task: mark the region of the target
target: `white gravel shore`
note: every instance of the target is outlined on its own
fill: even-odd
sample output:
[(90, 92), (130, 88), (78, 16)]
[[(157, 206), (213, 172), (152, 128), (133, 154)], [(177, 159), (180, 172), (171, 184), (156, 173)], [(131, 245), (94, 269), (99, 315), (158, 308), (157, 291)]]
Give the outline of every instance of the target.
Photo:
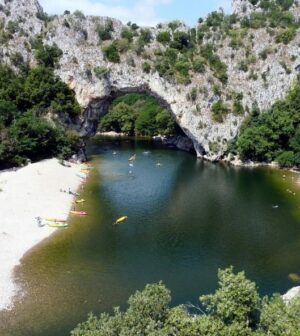
[(52, 159), (29, 165), (16, 171), (10, 171), (0, 172), (0, 310), (11, 309), (13, 297), (18, 294), (18, 289), (13, 280), (13, 271), (16, 265), (18, 265), (23, 255), (34, 246), (53, 233), (55, 229), (48, 227), (38, 227), (36, 219), (37, 216), (63, 219), (67, 219), (73, 200), (73, 196), (68, 193), (61, 192), (60, 190), (67, 190), (76, 191), (80, 184), (80, 180), (79, 176), (81, 167), (79, 164), (71, 164), (71, 167), (66, 167), (60, 164), (57, 159)]

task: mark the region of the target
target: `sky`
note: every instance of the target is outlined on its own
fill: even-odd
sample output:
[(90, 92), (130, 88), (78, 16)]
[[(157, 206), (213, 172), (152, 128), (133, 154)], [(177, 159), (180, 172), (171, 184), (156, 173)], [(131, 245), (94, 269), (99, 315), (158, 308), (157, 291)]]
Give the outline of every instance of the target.
[(119, 19), (125, 23), (131, 21), (140, 25), (153, 26), (158, 23), (178, 19), (182, 20), (191, 26), (195, 25), (199, 17), (204, 17), (210, 12), (217, 9), (222, 6), (228, 14), (230, 11), (230, 0), (38, 0), (48, 14), (60, 14), (67, 10), (73, 11), (79, 9), (88, 15), (109, 16)]

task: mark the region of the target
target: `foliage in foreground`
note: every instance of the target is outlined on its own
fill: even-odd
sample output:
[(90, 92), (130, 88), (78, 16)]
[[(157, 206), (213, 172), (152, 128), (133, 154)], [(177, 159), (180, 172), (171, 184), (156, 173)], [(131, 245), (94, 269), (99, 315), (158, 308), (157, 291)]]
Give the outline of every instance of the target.
[[(5, 65), (0, 65), (0, 168), (23, 164), (29, 159), (33, 161), (50, 157), (57, 156), (64, 158), (69, 156), (77, 150), (78, 142), (77, 136), (71, 132), (67, 132), (62, 126), (56, 125), (52, 122), (48, 121), (46, 117), (49, 112), (53, 115), (59, 116), (66, 120), (75, 117), (80, 109), (73, 92), (55, 75), (52, 66), (41, 65), (32, 69), (24, 65), (20, 69), (18, 75)], [(45, 49), (43, 52), (43, 59), (49, 59), (45, 56), (47, 52)]]
[(285, 99), (277, 102), (267, 111), (262, 113), (256, 108), (253, 109), (252, 114), (245, 123), (242, 128), (236, 144), (238, 153), (243, 160), (251, 160), (261, 162), (266, 162), (277, 161), (281, 167), (285, 167), (300, 166), (300, 85), (298, 81), (293, 86)]
[(98, 128), (102, 132), (113, 131), (118, 132), (122, 132), (130, 135), (151, 136), (160, 134), (165, 135), (175, 134), (177, 125), (174, 119), (169, 112), (161, 107), (154, 98), (143, 94), (132, 93), (116, 99), (111, 106), (108, 114), (103, 117)]
[(280, 295), (269, 297), (260, 298), (255, 283), (248, 280), (243, 272), (234, 274), (232, 267), (224, 270), (220, 270), (218, 274), (219, 282), (219, 287), (214, 294), (201, 296), (200, 299), (203, 309), (199, 308), (203, 313), (192, 316), (184, 305), (170, 308), (171, 297), (170, 292), (162, 283), (147, 285), (142, 292), (138, 291), (129, 298), (127, 311), (123, 312), (118, 308), (114, 308), (114, 315), (101, 314), (99, 318), (91, 314), (87, 321), (79, 325), (70, 335), (75, 336), (249, 336), (300, 336), (300, 299), (295, 299), (286, 305)]

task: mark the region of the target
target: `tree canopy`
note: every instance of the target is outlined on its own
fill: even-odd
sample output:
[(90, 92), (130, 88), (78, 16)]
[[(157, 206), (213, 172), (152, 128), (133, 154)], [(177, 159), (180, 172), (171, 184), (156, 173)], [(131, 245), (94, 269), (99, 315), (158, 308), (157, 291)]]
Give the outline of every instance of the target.
[[(37, 160), (54, 156), (67, 157), (77, 150), (78, 140), (75, 134), (65, 130), (63, 126), (49, 121), (46, 117), (49, 113), (67, 121), (75, 117), (79, 113), (80, 108), (75, 98), (75, 94), (54, 74), (53, 63), (46, 66), (45, 62), (41, 62), (40, 66), (30, 69), (27, 65), (22, 65), (17, 73), (5, 65), (0, 64), (0, 78), (1, 76), (0, 88), (0, 168), (7, 167), (14, 165), (20, 165), (24, 163), (28, 160)], [(50, 47), (43, 49), (44, 57), (48, 53), (53, 56), (53, 51)]]
[(110, 131), (121, 132), (131, 135), (147, 136), (162, 135), (169, 135), (174, 134), (178, 131), (178, 127), (174, 119), (171, 115), (170, 112), (160, 106), (154, 98), (144, 94), (132, 93), (118, 98), (114, 101), (110, 108), (108, 113), (100, 120), (99, 129), (102, 132)]
[(279, 295), (261, 298), (258, 293), (256, 284), (246, 278), (244, 272), (234, 273), (233, 267), (218, 271), (219, 287), (213, 294), (205, 295), (200, 297), (201, 306), (197, 309), (202, 312), (196, 315), (190, 313), (187, 307), (183, 305), (174, 307), (170, 307), (171, 299), (170, 291), (162, 283), (147, 285), (143, 291), (138, 291), (129, 298), (127, 311), (122, 312), (119, 308), (115, 308), (112, 315), (104, 313), (97, 317), (91, 314), (86, 322), (79, 324), (70, 334), (74, 336), (204, 336), (300, 336), (300, 298), (293, 300), (287, 305)]
[(243, 160), (250, 160), (262, 162), (270, 162), (275, 160), (283, 167), (290, 167), (294, 165), (300, 166), (300, 85), (297, 80), (292, 87), (286, 98), (275, 103), (269, 110), (261, 112), (256, 108), (253, 109), (252, 113), (241, 128), (241, 131), (236, 143), (236, 150)]

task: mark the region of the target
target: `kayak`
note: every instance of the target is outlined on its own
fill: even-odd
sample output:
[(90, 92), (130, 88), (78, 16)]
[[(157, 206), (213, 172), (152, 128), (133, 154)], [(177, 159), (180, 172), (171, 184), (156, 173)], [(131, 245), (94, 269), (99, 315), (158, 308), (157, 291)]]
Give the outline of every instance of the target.
[(56, 228), (67, 228), (68, 226), (68, 224), (66, 223), (49, 223), (47, 224), (49, 227)]
[(81, 211), (71, 211), (71, 214), (81, 216), (86, 216), (87, 214), (87, 212)]
[(136, 154), (133, 155), (133, 156), (129, 158), (129, 161), (135, 161), (136, 159)]
[(75, 203), (80, 204), (78, 203), (83, 203), (86, 201), (83, 199), (78, 199), (80, 200), (76, 200)]
[(127, 220), (128, 218), (128, 216), (122, 216), (124, 217), (119, 217), (121, 218), (117, 219), (115, 223), (114, 222), (115, 225), (120, 224)]
[(66, 223), (67, 221), (62, 219), (52, 218), (45, 218), (43, 219), (49, 222), (60, 223)]

